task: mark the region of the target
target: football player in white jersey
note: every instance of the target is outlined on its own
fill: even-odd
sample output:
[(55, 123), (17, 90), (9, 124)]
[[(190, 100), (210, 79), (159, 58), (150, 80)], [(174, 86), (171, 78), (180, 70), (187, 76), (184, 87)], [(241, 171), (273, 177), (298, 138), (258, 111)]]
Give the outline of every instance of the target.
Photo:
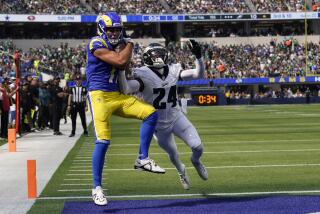
[(181, 64), (167, 64), (168, 56), (167, 50), (161, 45), (157, 43), (150, 44), (143, 52), (143, 61), (145, 66), (133, 69), (133, 80), (127, 80), (124, 71), (122, 71), (119, 78), (123, 93), (134, 93), (138, 92), (142, 93), (144, 101), (151, 104), (157, 109), (159, 117), (155, 133), (158, 143), (168, 154), (171, 161), (178, 171), (181, 183), (184, 189), (189, 189), (190, 184), (185, 165), (181, 162), (174, 139), (174, 135), (183, 140), (192, 150), (191, 161), (200, 176), (203, 180), (208, 180), (208, 174), (206, 169), (200, 160), (202, 154), (204, 149), (199, 136), (195, 128), (182, 112), (178, 104), (177, 95), (177, 84), (178, 80), (189, 80), (193, 79), (204, 78), (204, 64), (201, 55), (201, 46), (195, 41), (190, 39), (189, 47), (196, 58), (195, 62), (196, 68), (188, 70), (182, 70)]

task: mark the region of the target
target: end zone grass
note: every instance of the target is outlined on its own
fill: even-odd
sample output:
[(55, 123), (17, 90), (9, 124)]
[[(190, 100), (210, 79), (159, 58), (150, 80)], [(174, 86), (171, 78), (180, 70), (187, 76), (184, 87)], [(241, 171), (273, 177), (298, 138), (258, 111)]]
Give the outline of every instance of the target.
[[(281, 192), (299, 194), (308, 193), (320, 194), (320, 134), (319, 130), (320, 122), (320, 105), (273, 105), (271, 106), (239, 106), (217, 107), (190, 107), (188, 116), (197, 129), (205, 146), (205, 153), (202, 159), (208, 168), (209, 176), (209, 181), (202, 181), (197, 174), (189, 160), (191, 154), (189, 149), (180, 140), (176, 139), (181, 160), (186, 164), (191, 182), (191, 190), (185, 191), (181, 186), (176, 172), (165, 154), (154, 141), (150, 149), (150, 157), (156, 160), (159, 165), (167, 169), (166, 174), (162, 175), (133, 171), (133, 164), (137, 154), (139, 143), (139, 131), (140, 121), (112, 117), (112, 143), (108, 151), (103, 183), (110, 200), (135, 199), (198, 197), (208, 197), (217, 194), (221, 196), (237, 193), (248, 194), (254, 193), (258, 195)], [(81, 137), (74, 147), (57, 170), (52, 178), (28, 213), (39, 213), (48, 212), (57, 213), (61, 212), (65, 200), (83, 200), (90, 201), (92, 183), (91, 166), (91, 155), (94, 144), (94, 137)]]

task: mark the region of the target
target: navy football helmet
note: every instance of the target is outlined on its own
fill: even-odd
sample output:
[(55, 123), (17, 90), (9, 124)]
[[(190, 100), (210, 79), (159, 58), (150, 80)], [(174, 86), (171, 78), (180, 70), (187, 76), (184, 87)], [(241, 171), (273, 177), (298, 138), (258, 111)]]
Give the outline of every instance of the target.
[(114, 46), (118, 44), (121, 40), (123, 35), (123, 25), (121, 19), (121, 17), (115, 12), (109, 12), (107, 13), (102, 15), (98, 17), (97, 22), (97, 32), (99, 36), (101, 36), (112, 45)]

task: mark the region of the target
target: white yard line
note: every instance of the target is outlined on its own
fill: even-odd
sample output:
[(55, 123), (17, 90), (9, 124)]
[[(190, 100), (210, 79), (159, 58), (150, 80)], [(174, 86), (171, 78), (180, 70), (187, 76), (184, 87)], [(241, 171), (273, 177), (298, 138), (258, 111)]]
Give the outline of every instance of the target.
[[(62, 179), (65, 181), (92, 181), (92, 179)], [(102, 180), (104, 180), (103, 178)]]
[[(196, 125), (197, 130), (198, 129), (205, 128), (224, 128), (229, 127), (228, 124), (219, 124), (213, 123), (209, 125)], [(292, 127), (291, 126), (297, 127), (295, 126), (315, 126), (320, 125), (320, 122), (311, 122), (309, 123), (299, 123), (281, 124), (282, 125), (288, 127), (288, 126)], [(243, 124), (240, 126), (239, 124), (239, 127), (252, 127), (256, 128), (263, 127), (275, 127), (275, 125), (273, 124)], [(124, 133), (127, 130), (135, 130), (138, 132), (139, 132), (139, 128), (137, 127), (128, 127), (124, 129), (123, 130)], [(304, 113), (300, 112), (302, 113), (294, 113), (296, 114), (305, 115), (303, 114), (311, 115), (315, 115), (313, 114)], [(89, 138), (96, 139), (93, 137), (87, 137)], [(282, 113), (281, 111), (280, 113)]]
[[(106, 197), (115, 199), (130, 198), (151, 198), (172, 197), (180, 197), (209, 196), (245, 196), (256, 195), (260, 196), (267, 195), (271, 195), (292, 194), (311, 194), (320, 193), (320, 190), (295, 190), (291, 191), (277, 191), (255, 192), (247, 192), (225, 193), (206, 193), (184, 194), (174, 194), (152, 195), (123, 195), (115, 196), (109, 195)], [(40, 197), (36, 199), (45, 200), (53, 200), (74, 199), (90, 199), (93, 197), (87, 196), (71, 196), (67, 197)], [(91, 189), (81, 189), (78, 191), (91, 191)]]
[(87, 183), (85, 184), (60, 184), (60, 186), (92, 186), (92, 183)]
[[(207, 144), (216, 144), (241, 143), (268, 143), (287, 142), (314, 142), (318, 141), (320, 144), (320, 139), (299, 139), (295, 140), (293, 139), (281, 140), (277, 140), (271, 139), (269, 140), (259, 140), (251, 141), (253, 140), (243, 141), (245, 140), (239, 141), (206, 141), (202, 143)], [(117, 144), (115, 143), (110, 145), (111, 149), (113, 147), (120, 147), (135, 146), (139, 146), (139, 143), (131, 144)], [(93, 149), (93, 145), (91, 146), (82, 146), (80, 150), (86, 150), (86, 149), (90, 150), (91, 153)], [(177, 145), (185, 145), (185, 143), (177, 143)], [(87, 150), (86, 152), (88, 152)]]
[[(320, 163), (305, 163), (301, 164), (281, 164), (261, 165), (249, 165), (229, 166), (206, 166), (207, 169), (226, 169), (245, 168), (267, 168), (286, 167), (311, 167), (320, 166)], [(127, 168), (119, 169), (110, 169), (106, 168), (105, 171), (132, 171), (136, 170), (132, 168), (129, 169)], [(93, 170), (89, 169), (84, 169), (78, 170), (70, 169), (69, 172), (90, 172)], [(92, 176), (92, 174), (67, 174), (67, 176)], [(164, 168), (167, 170), (175, 170), (175, 168)], [(194, 168), (192, 167), (185, 167), (188, 169)]]
[[(254, 150), (236, 151), (229, 151), (211, 152), (203, 152), (206, 154), (226, 154), (245, 153), (265, 153), (290, 152), (305, 152), (320, 151), (320, 149), (295, 149), (291, 150)], [(117, 154), (107, 154), (107, 156), (135, 156), (138, 154), (136, 153), (129, 153), (127, 154), (123, 153), (119, 153)], [(90, 156), (77, 156), (76, 155), (75, 160), (81, 159), (82, 160), (92, 159), (92, 158), (91, 154)], [(162, 152), (160, 153), (151, 153), (149, 154), (156, 155), (164, 155), (168, 153)], [(190, 154), (193, 152), (179, 152), (180, 155), (185, 155)]]

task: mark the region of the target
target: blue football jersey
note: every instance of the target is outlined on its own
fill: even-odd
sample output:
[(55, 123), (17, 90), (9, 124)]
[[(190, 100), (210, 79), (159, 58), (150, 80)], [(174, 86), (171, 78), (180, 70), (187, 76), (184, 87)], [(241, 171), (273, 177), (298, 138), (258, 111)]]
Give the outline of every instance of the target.
[(101, 90), (103, 91), (110, 92), (119, 91), (118, 76), (118, 69), (94, 56), (94, 51), (101, 48), (106, 48), (110, 50), (114, 50), (111, 44), (110, 44), (101, 37), (97, 36), (91, 39), (87, 47), (87, 61), (86, 72), (88, 88), (89, 91)]

